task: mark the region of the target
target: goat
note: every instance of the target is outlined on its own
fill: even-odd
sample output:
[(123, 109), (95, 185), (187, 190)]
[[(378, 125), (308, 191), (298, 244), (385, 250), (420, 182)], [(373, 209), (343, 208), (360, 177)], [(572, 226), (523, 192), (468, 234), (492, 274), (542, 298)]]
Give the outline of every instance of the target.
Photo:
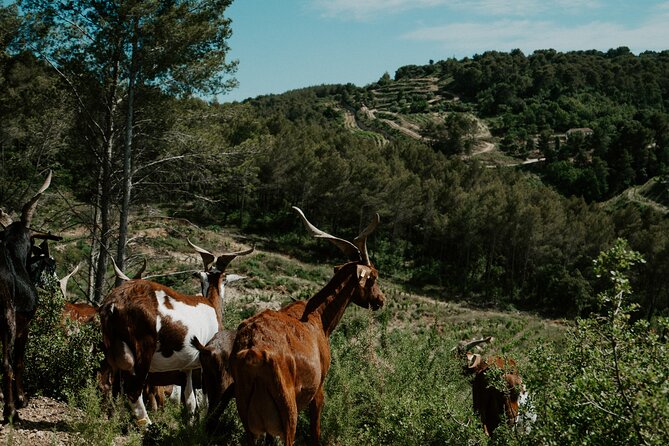
[(157, 283), (141, 279), (134, 280), (128, 279), (110, 292), (104, 300), (99, 310), (106, 359), (113, 371), (119, 371), (123, 381), (123, 387), (128, 397), (138, 424), (151, 424), (142, 397), (142, 392), (149, 372), (161, 372), (182, 371), (186, 372), (185, 400), (191, 414), (195, 410), (196, 402), (192, 386), (192, 370), (200, 368), (199, 353), (189, 342), (193, 335), (207, 343), (222, 327), (222, 312), (220, 296), (224, 293), (225, 279), (224, 270), (236, 256), (250, 254), (254, 248), (217, 256), (187, 241), (200, 255), (204, 265), (202, 280), (203, 296), (185, 295)]
[(219, 420), (234, 395), (234, 382), (228, 368), (229, 360), (236, 334), (235, 330), (222, 330), (217, 333), (204, 347), (195, 336), (191, 341), (192, 345), (198, 350), (202, 369), (203, 389), (207, 398), (208, 406), (206, 426), (207, 432), (211, 434), (216, 433)]
[[(186, 374), (181, 371), (172, 371), (170, 372), (149, 372), (143, 394), (144, 398), (150, 409), (154, 411), (164, 406), (166, 399), (166, 394), (170, 399), (179, 403), (182, 397), (182, 389), (186, 384)], [(217, 356), (214, 345), (214, 340), (218, 337), (218, 333), (207, 345), (212, 351), (211, 355), (204, 355), (200, 351), (200, 360), (205, 356), (205, 361), (213, 367), (216, 367), (209, 358), (213, 356)], [(204, 388), (202, 381), (202, 377), (198, 370), (193, 370), (193, 389)], [(207, 275), (201, 272), (197, 272), (192, 275), (199, 279), (203, 294), (206, 293), (207, 283)], [(224, 285), (246, 278), (236, 274), (225, 274)], [(117, 277), (123, 281), (130, 280), (117, 266), (112, 258), (112, 263)], [(140, 278), (146, 267), (146, 261), (145, 260), (143, 266), (133, 277), (134, 280)], [(220, 302), (225, 303), (225, 287), (221, 287)], [(199, 344), (196, 337), (192, 338)], [(226, 357), (229, 356), (229, 348)], [(225, 364), (227, 368), (227, 358)], [(197, 345), (193, 344), (196, 349)], [(216, 373), (212, 369), (212, 373)]]
[(67, 327), (67, 320), (82, 324), (87, 324), (97, 322), (97, 307), (89, 303), (77, 302), (71, 302), (67, 301), (67, 285), (70, 279), (80, 268), (81, 264), (79, 262), (71, 272), (59, 280), (60, 289), (64, 298), (66, 299), (62, 312), (62, 321), (63, 327)]
[[(221, 336), (226, 336), (221, 332), (226, 332), (229, 330), (222, 330), (204, 346), (200, 343), (196, 336), (191, 340), (191, 344), (200, 352), (200, 360), (206, 362), (210, 371), (205, 372), (205, 366), (204, 364), (201, 371), (202, 375), (206, 373), (210, 376), (225, 376), (229, 377), (227, 370), (221, 370), (222, 366), (227, 368), (227, 359), (230, 353), (230, 349), (224, 341), (220, 340), (216, 340)], [(222, 395), (218, 395), (216, 390), (208, 392), (206, 388), (206, 380), (204, 376), (198, 376), (201, 382), (200, 387), (204, 392), (207, 399), (213, 398), (214, 400), (219, 401), (223, 398)], [(182, 385), (177, 385), (170, 396), (170, 400), (177, 401), (181, 400), (181, 391)], [(226, 274), (225, 281), (226, 285), (239, 280), (247, 278), (236, 274)], [(197, 273), (193, 275), (199, 278), (204, 292), (205, 282), (201, 274)], [(216, 418), (221, 414), (227, 405), (227, 401), (222, 410), (211, 416)], [(221, 292), (221, 302), (225, 302), (224, 294), (226, 290), (223, 288)], [(208, 403), (210, 413), (215, 407)], [(222, 355), (226, 358), (223, 363), (219, 359)], [(172, 384), (178, 384), (182, 381), (174, 380)], [(230, 332), (232, 336), (230, 340), (234, 339), (234, 332)], [(218, 388), (218, 383), (214, 386)], [(149, 377), (151, 380), (151, 373)], [(210, 426), (214, 424), (210, 423)]]
[(0, 232), (0, 328), (3, 346), (3, 386), (4, 402), (3, 417), (5, 423), (19, 420), (17, 409), (25, 405), (26, 399), (23, 385), (24, 359), (30, 323), (36, 311), (38, 297), (36, 287), (28, 269), (31, 264), (38, 270), (42, 269), (44, 258), (37, 258), (31, 254), (34, 239), (61, 240), (61, 237), (31, 229), (30, 225), (39, 199), (50, 184), (51, 178), (50, 170), (44, 183), (33, 197), (23, 206), (20, 221), (13, 222), (9, 215), (0, 210), (0, 220), (2, 228)]
[(508, 425), (513, 427), (520, 418), (519, 405), (527, 401), (527, 392), (518, 371), (515, 360), (498, 356), (483, 359), (481, 355), (470, 351), (474, 346), (493, 341), (491, 336), (481, 339), (461, 342), (456, 348), (459, 354), (466, 360), (463, 370), (464, 374), (472, 377), (472, 393), (473, 409), (480, 419), (486, 435), (490, 436), (501, 423), (504, 415)]
[(364, 308), (378, 309), (384, 305), (384, 296), (378, 285), (378, 272), (369, 259), (365, 241), (379, 223), (379, 215), (351, 242), (330, 235), (318, 229), (309, 222), (299, 208), (293, 207), (311, 234), (317, 238), (329, 240), (348, 256), (349, 262), (335, 269), (335, 275), (323, 289), (306, 301), (296, 301), (277, 311), (266, 310), (245, 320), (239, 325), (230, 358), (230, 370), (234, 381), (236, 405), (249, 442), (252, 442), (263, 433), (281, 437), (284, 445), (291, 446), (294, 442), (298, 412), (309, 406), (312, 443), (318, 444), (320, 437), (320, 416), (324, 402), (323, 385), (330, 366), (329, 336), (336, 327), (350, 302)]

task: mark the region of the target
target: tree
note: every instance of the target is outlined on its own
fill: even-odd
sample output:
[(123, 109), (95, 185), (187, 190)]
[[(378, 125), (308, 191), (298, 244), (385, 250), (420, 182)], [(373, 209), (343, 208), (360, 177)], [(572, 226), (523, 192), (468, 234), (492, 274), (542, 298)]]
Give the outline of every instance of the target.
[(234, 86), (235, 82), (227, 77), (234, 71), (236, 63), (226, 61), (232, 22), (223, 15), (232, 0), (178, 0), (174, 1), (154, 0), (145, 1), (95, 0), (72, 1), (20, 0), (20, 6), (27, 24), (25, 38), (28, 48), (47, 61), (69, 87), (78, 104), (78, 110), (85, 123), (84, 142), (92, 149), (89, 153), (98, 169), (95, 180), (97, 191), (94, 201), (95, 219), (92, 225), (93, 245), (100, 248), (93, 250), (91, 264), (96, 263), (94, 299), (99, 301), (109, 252), (112, 229), (111, 208), (116, 200), (113, 165), (114, 159), (123, 158), (123, 180), (117, 263), (124, 267), (128, 212), (131, 197), (133, 173), (139, 160), (133, 158), (133, 141), (136, 130), (135, 116), (138, 112), (138, 94), (153, 90), (169, 96), (209, 95), (221, 93)]

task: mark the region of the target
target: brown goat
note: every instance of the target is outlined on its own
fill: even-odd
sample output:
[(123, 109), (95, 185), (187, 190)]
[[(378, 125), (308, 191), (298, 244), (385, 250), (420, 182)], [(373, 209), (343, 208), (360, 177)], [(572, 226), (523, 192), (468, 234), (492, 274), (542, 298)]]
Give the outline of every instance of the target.
[(477, 345), (489, 342), (494, 338), (488, 337), (482, 339), (461, 343), (457, 348), (460, 353), (464, 352), (466, 363), (463, 369), (464, 374), (472, 377), (472, 396), (474, 412), (479, 416), (486, 435), (490, 436), (493, 432), (502, 422), (504, 416), (509, 426), (514, 426), (519, 416), (519, 401), (525, 398), (525, 389), (518, 371), (515, 360), (498, 356), (483, 359), (481, 355), (473, 353), (469, 350)]
[(230, 368), (234, 381), (236, 405), (249, 442), (253, 441), (263, 433), (280, 437), (284, 445), (292, 446), (295, 436), (298, 412), (309, 407), (312, 444), (318, 444), (320, 437), (320, 416), (324, 402), (323, 385), (330, 366), (329, 336), (336, 327), (350, 302), (362, 307), (375, 310), (383, 306), (384, 296), (378, 285), (378, 272), (369, 260), (365, 241), (379, 223), (378, 213), (371, 223), (352, 243), (321, 231), (308, 222), (301, 210), (294, 207), (313, 236), (331, 241), (347, 255), (350, 261), (335, 270), (335, 275), (323, 289), (307, 301), (297, 301), (277, 311), (267, 310), (244, 321), (239, 325), (230, 360)]
[(208, 433), (213, 434), (217, 432), (219, 419), (227, 407), (234, 394), (233, 380), (228, 368), (230, 356), (236, 334), (235, 330), (220, 330), (204, 347), (196, 337), (191, 340), (192, 344), (199, 352), (200, 361), (202, 366), (202, 386), (208, 402), (206, 429)]

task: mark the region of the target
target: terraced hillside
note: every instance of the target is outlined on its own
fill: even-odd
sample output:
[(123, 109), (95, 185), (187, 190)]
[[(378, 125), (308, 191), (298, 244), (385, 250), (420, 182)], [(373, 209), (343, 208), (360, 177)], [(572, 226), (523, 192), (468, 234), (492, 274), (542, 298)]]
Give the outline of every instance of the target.
[[(343, 110), (344, 126), (356, 134), (373, 139), (379, 145), (385, 145), (391, 137), (406, 137), (429, 143), (428, 129), (443, 123), (446, 117), (455, 110), (459, 111), (459, 99), (448, 91), (449, 79), (443, 80), (436, 77), (425, 77), (423, 78), (406, 78), (395, 81), (389, 79), (369, 87), (367, 98), (361, 102), (356, 110)], [(468, 157), (496, 151), (497, 145), (486, 124), (472, 113), (467, 113), (468, 117), (474, 120), (475, 128), (470, 136), (474, 141), (472, 153)]]

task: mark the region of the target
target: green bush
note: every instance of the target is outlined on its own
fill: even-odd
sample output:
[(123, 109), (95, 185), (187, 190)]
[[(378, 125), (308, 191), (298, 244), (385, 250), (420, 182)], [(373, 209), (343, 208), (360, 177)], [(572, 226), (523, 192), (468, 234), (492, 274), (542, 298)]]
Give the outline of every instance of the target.
[(331, 337), (332, 351), (332, 366), (326, 382), (326, 402), (322, 419), (324, 440), (326, 444), (348, 445), (390, 445), (421, 445), (466, 444), (468, 439), (482, 439), (482, 431), (477, 423), (468, 423), (471, 413), (469, 385), (460, 372), (459, 365), (435, 329), (423, 334), (412, 334), (402, 330), (393, 330), (372, 318), (371, 313), (355, 311), (348, 315)]
[(632, 322), (631, 317), (637, 308), (636, 304), (630, 304), (631, 290), (626, 272), (633, 266), (643, 262), (639, 254), (629, 249), (625, 241), (619, 239), (611, 249), (601, 254), (595, 262), (595, 272), (611, 286), (599, 295), (600, 312), (578, 322), (563, 346), (550, 345), (537, 347), (533, 355), (533, 368), (527, 376), (528, 387), (533, 394), (538, 413), (538, 422), (526, 441), (530, 444), (569, 445), (669, 445), (669, 353), (666, 336), (669, 331), (669, 319), (659, 319), (652, 324), (644, 320)]
[(99, 324), (82, 325), (71, 321), (64, 322), (62, 316), (64, 304), (64, 299), (60, 290), (50, 291), (39, 289), (39, 301), (37, 311), (30, 327), (30, 332), (26, 352), (26, 366), (25, 379), (27, 391), (57, 398), (62, 398), (84, 387), (89, 380), (94, 379), (103, 357), (100, 347), (101, 341)]

